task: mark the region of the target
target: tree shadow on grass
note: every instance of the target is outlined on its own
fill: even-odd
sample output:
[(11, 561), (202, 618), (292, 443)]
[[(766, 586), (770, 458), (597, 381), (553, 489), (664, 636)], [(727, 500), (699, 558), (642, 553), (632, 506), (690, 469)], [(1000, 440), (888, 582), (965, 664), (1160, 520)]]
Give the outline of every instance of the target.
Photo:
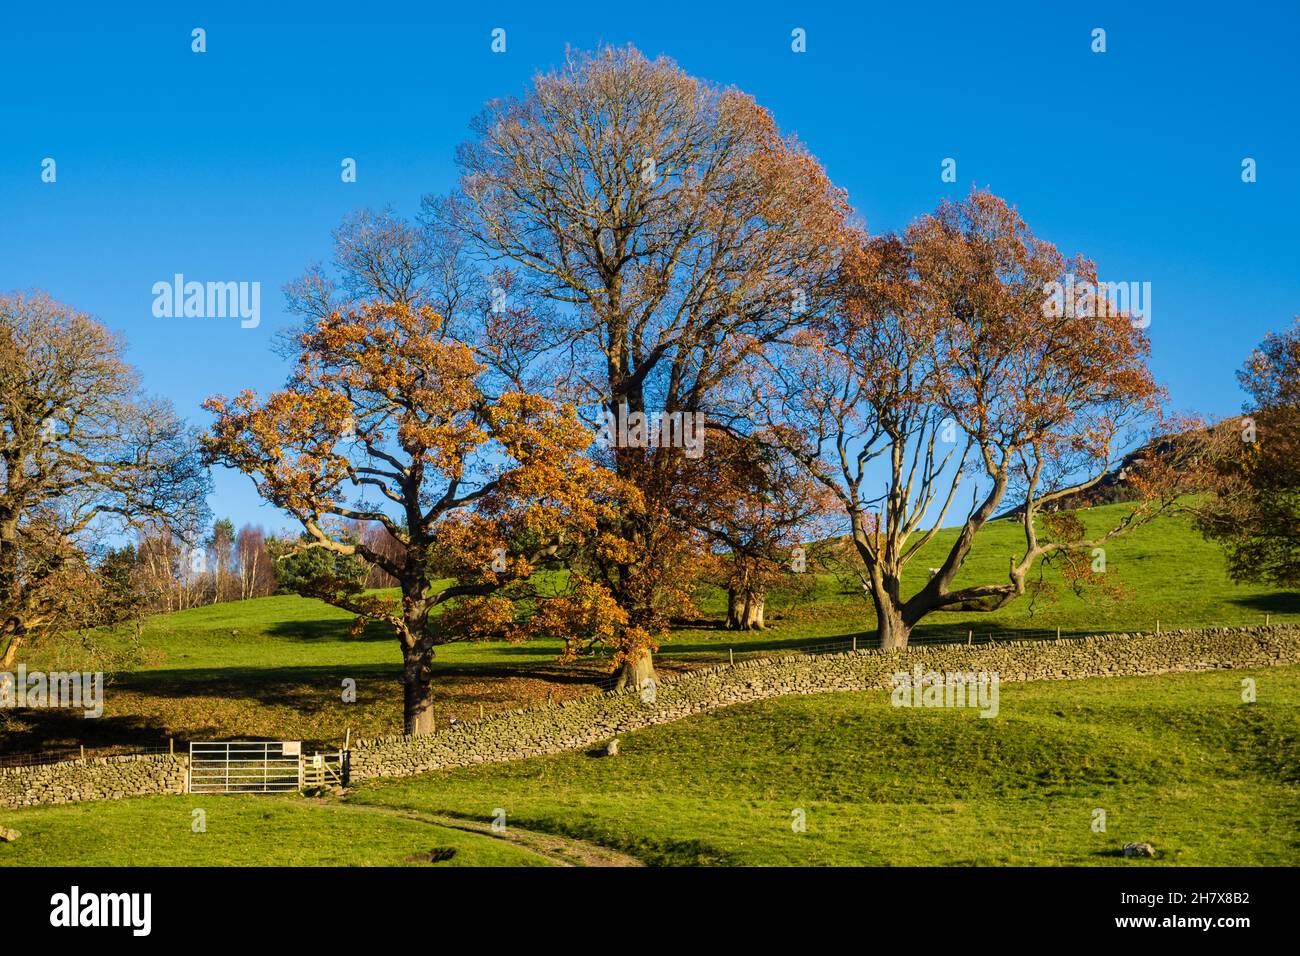
[(1232, 603), (1262, 612), (1278, 614), (1300, 614), (1300, 592), (1274, 592), (1267, 594), (1253, 595), (1248, 597), (1233, 599)]
[[(392, 643), (396, 654), (396, 638), (390, 626), (381, 622), (368, 622), (360, 636), (353, 637), (350, 633), (350, 621), (323, 621), (283, 622), (274, 624), (264, 630), (264, 634), (292, 641), (310, 643)], [(552, 659), (559, 656), (561, 648), (560, 641), (510, 643), (502, 640), (484, 641), (459, 641), (439, 646), (435, 654), (435, 666), (456, 663), (437, 653), (453, 648), (476, 649), (486, 651), (497, 657)]]
[[(755, 632), (722, 631), (717, 639), (671, 639), (660, 647), (660, 659), (681, 655), (703, 655), (720, 656), (725, 659), (729, 650), (744, 654), (785, 651), (796, 652), (809, 648), (844, 644), (847, 650), (851, 645), (853, 634), (805, 637), (801, 636), (766, 636), (763, 631)], [(868, 637), (874, 642), (874, 632), (859, 632), (859, 646), (868, 646), (866, 641)]]
[(351, 622), (347, 620), (310, 620), (306, 621), (291, 621), (276, 623), (265, 629), (264, 633), (276, 637), (295, 641), (312, 642), (395, 642), (393, 630), (387, 625), (380, 622), (368, 622), (360, 635), (352, 636), (350, 632)]
[[(721, 631), (716, 639), (694, 635), (684, 640), (670, 640), (661, 647), (660, 658), (678, 655), (698, 655), (726, 659), (729, 650), (739, 654), (849, 651), (855, 646), (860, 650), (880, 647), (877, 632), (874, 628), (808, 636), (778, 636), (770, 631)], [(1012, 641), (1050, 640), (1056, 637), (1055, 627), (1032, 628), (990, 621), (984, 622), (920, 625), (912, 632), (911, 643), (915, 645), (944, 643), (961, 644), (983, 644)], [(1080, 628), (1061, 632), (1063, 637), (1076, 636), (1091, 629)], [(786, 624), (779, 630), (792, 631), (798, 624)], [(1095, 629), (1096, 633), (1105, 633), (1108, 629), (1103, 626)]]
[[(7, 712), (0, 728), (0, 755), (76, 748), (128, 750), (166, 745), (169, 736), (177, 738), (179, 748), (192, 739), (268, 738), (334, 742), (350, 726), (360, 737), (401, 732), (401, 667), (397, 663), (266, 668), (209, 668), (139, 671), (116, 675), (105, 689), (106, 714), (98, 719), (84, 719), (80, 711), (45, 709)], [(585, 696), (599, 689), (598, 681), (608, 675), (599, 669), (576, 669), (555, 664), (542, 669), (476, 664), (439, 666), (433, 684), (435, 707), (441, 724), (453, 715), (464, 722), (488, 713)], [(342, 692), (348, 679), (355, 682), (356, 702), (344, 702)]]
[(10, 719), (0, 727), (0, 765), (5, 765), (5, 759), (21, 754), (38, 754), (72, 760), (80, 755), (80, 747), (96, 751), (93, 756), (104, 756), (114, 751), (128, 751), (145, 747), (166, 746), (168, 735), (166, 727), (160, 719), (135, 715), (125, 715), (92, 719), (83, 717), (81, 711), (58, 709), (24, 709), (10, 712)]
[[(401, 699), (401, 665), (372, 663), (268, 668), (207, 668), (139, 671), (118, 675), (111, 686), (119, 692), (162, 700), (200, 701), (204, 699), (245, 702), (260, 707), (288, 707), (307, 717), (334, 711), (339, 706), (345, 679), (355, 681), (358, 705)], [(465, 709), (464, 717), (473, 716), (474, 705), (483, 704), (493, 708), (516, 707), (594, 693), (610, 674), (596, 662), (519, 667), (477, 662), (434, 662), (433, 692), (440, 703)]]

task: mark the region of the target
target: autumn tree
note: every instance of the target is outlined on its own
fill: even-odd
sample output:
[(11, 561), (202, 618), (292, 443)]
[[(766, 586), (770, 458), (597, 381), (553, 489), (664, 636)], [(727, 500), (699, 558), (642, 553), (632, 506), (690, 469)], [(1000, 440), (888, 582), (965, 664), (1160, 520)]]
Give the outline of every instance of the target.
[[(507, 262), (557, 305), (556, 327), (564, 332), (563, 348), (585, 390), (582, 400), (613, 416), (710, 411), (711, 396), (765, 346), (824, 308), (848, 210), (843, 194), (832, 186), (818, 163), (797, 141), (781, 134), (769, 112), (744, 93), (693, 78), (667, 59), (650, 60), (631, 47), (571, 54), (560, 70), (537, 76), (522, 97), (491, 101), (473, 125), (474, 136), (460, 148), (460, 194), (425, 202), (430, 220), (464, 231), (476, 248), (494, 261)], [(680, 448), (616, 447), (612, 467), (622, 480), (643, 490), (643, 507), (624, 509), (618, 533), (629, 545), (602, 574), (635, 628), (658, 630), (662, 624), (660, 583), (676, 588), (673, 559), (689, 539), (671, 496), (682, 484), (669, 474)], [(648, 644), (629, 664), (633, 681), (652, 672)]]
[(717, 558), (712, 575), (727, 593), (726, 628), (733, 630), (763, 630), (767, 592), (776, 587), (805, 592), (816, 582), (805, 542), (819, 540), (830, 533), (834, 501), (824, 488), (809, 477), (778, 443), (760, 436), (740, 436), (723, 432), (716, 436), (708, 454), (694, 463), (680, 508), (683, 518), (704, 534)]
[[(209, 460), (248, 473), (263, 497), (299, 520), (308, 539), (301, 547), (360, 557), (400, 581), (400, 596), (392, 600), (367, 594), (357, 581), (317, 580), (314, 594), (365, 619), (390, 626), (403, 654), (404, 724), (408, 733), (432, 730), (432, 660), (437, 646), (478, 637), (514, 636), (522, 583), (575, 540), (591, 533), (609, 505), (601, 472), (583, 455), (592, 439), (573, 409), (518, 389), (477, 359), (471, 344), (447, 332), (441, 316), (428, 307), (381, 300), (318, 317), (299, 337), (296, 367), (285, 389), (261, 399), (249, 392), (207, 401), (217, 420), (203, 440)], [(379, 524), (401, 545), (400, 555), (331, 533), (331, 522)], [(562, 620), (575, 605), (547, 606), (551, 622)]]
[[(812, 322), (787, 345), (767, 350), (753, 383), (764, 420), (814, 479), (837, 498), (874, 604), (882, 647), (902, 647), (921, 618), (940, 610), (992, 611), (1024, 594), (1031, 568), (1054, 555), (1097, 548), (1173, 503), (1170, 475), (1155, 463), (1126, 475), (1142, 500), (1115, 526), (1091, 532), (1062, 521), (1044, 534), (1041, 512), (1097, 484), (1138, 427), (1153, 427), (1161, 395), (1147, 367), (1148, 342), (1141, 327), (1097, 293), (1053, 300), (1053, 283), (1096, 292), (1096, 268), (1084, 259), (1067, 260), (1050, 244), (1033, 236), (1013, 207), (987, 192), (976, 191), (919, 219), (902, 234), (866, 239), (846, 258), (837, 282), (839, 305), (832, 316)], [(1025, 536), (1003, 579), (958, 587), (954, 583), (981, 531), (1000, 510), (1013, 513)], [(925, 583), (913, 593), (904, 593), (903, 572), (958, 508), (956, 534)]]
[[(415, 222), (392, 211), (363, 209), (346, 216), (333, 233), (334, 252), (330, 266), (314, 265), (285, 288), (290, 310), (302, 317), (306, 331), (334, 313), (378, 303), (433, 310), (441, 319), (430, 335), (463, 343), (500, 388), (543, 395), (562, 406), (581, 394), (573, 365), (557, 347), (564, 342), (551, 307), (530, 282), (499, 263), (475, 263), (467, 251), (465, 234), (431, 216)], [(640, 561), (663, 560), (678, 572), (676, 583), (660, 588), (653, 612), (660, 621), (685, 607), (690, 554), (680, 527), (660, 523), (634, 557)], [(563, 641), (566, 660), (582, 652), (612, 652), (614, 666), (654, 643), (645, 627), (630, 625), (626, 615), (617, 611), (610, 620), (584, 630), (553, 635)], [(594, 597), (606, 587), (596, 582), (610, 554), (632, 554), (607, 527), (581, 541), (571, 540), (566, 548), (571, 596), (584, 591), (592, 607), (607, 605)], [(349, 521), (337, 528), (338, 535), (354, 538), (398, 565), (404, 560), (405, 548), (381, 523)], [(643, 495), (631, 485), (610, 481), (610, 487), (623, 489), (618, 509), (610, 508), (608, 525), (619, 510), (640, 509)], [(301, 554), (278, 564), (298, 588), (303, 562), (323, 563), (323, 557)], [(369, 587), (395, 587), (400, 583), (379, 564), (371, 563), (366, 582)], [(553, 603), (537, 621), (566, 619)], [(607, 451), (596, 447), (592, 457), (608, 468)], [(298, 339), (291, 336), (289, 352), (296, 354)]]
[(53, 632), (98, 623), (102, 592), (91, 565), (99, 542), (141, 521), (155, 521), (192, 532), (207, 491), (208, 478), (201, 465), (194, 437), (168, 405), (142, 394), (136, 372), (124, 361), (122, 340), (87, 315), (39, 293), (0, 296), (0, 668), (8, 668), (21, 650)]
[(1242, 417), (1226, 421), (1202, 434), (1205, 458), (1214, 466), (1211, 493), (1197, 511), (1200, 525), (1206, 535), (1221, 542), (1227, 551), (1230, 572), (1236, 580), (1261, 581), (1284, 587), (1300, 587), (1300, 318), (1287, 331), (1269, 334), (1251, 354), (1237, 376), (1248, 397)]

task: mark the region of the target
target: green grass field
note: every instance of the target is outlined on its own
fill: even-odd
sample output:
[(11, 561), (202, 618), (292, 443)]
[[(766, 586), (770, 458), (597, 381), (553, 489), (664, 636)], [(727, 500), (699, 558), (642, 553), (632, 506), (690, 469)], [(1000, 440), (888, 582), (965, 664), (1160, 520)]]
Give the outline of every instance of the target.
[[(554, 836), (623, 852), (649, 865), (1294, 865), (1300, 862), (1300, 666), (1260, 670), (1002, 685), (999, 716), (983, 720), (972, 711), (894, 709), (885, 692), (825, 694), (741, 705), (626, 735), (617, 758), (579, 752), (361, 785), (339, 806), (269, 797), (183, 796), (0, 812), (0, 823), (25, 832), (17, 844), (0, 844), (0, 864), (401, 864), (436, 847), (458, 850), (444, 865), (544, 863), (549, 859), (492, 837), (430, 824), (428, 818), (482, 828), (503, 808), (509, 834)], [(1117, 852), (1126, 841), (1151, 842), (1159, 851), (1155, 860), (1124, 859)], [(1241, 680), (1248, 675), (1257, 682), (1258, 702), (1242, 703)], [(191, 833), (192, 809), (207, 809), (207, 833)], [(1092, 829), (1095, 809), (1106, 811), (1106, 832)], [(792, 829), (796, 809), (804, 813), (806, 832)]]
[[(501, 806), (520, 827), (563, 833), (619, 848), (653, 864), (918, 865), (1135, 865), (1115, 853), (1127, 841), (1152, 842), (1161, 854), (1156, 862), (1184, 865), (1271, 865), (1300, 863), (1300, 668), (1002, 686), (1000, 716), (986, 720), (969, 711), (893, 709), (885, 692), (791, 697), (736, 707), (628, 735), (615, 759), (575, 753), (363, 786), (356, 800), (476, 818)], [(1241, 702), (1241, 677), (1256, 679), (1260, 697), (1254, 705)], [(1106, 811), (1106, 833), (1092, 831), (1093, 810)], [(795, 809), (805, 812), (806, 833), (792, 830)]]
[[(270, 737), (337, 745), (350, 727), (354, 735), (371, 736), (401, 731), (399, 653), (393, 637), (376, 624), (358, 638), (348, 637), (349, 615), (314, 600), (283, 596), (200, 608), (146, 619), (138, 641), (130, 630), (39, 650), (27, 660), (29, 668), (115, 670), (102, 719), (90, 721), (57, 711), (0, 714), (0, 749), (16, 752), (67, 747), (110, 748), (232, 736)], [(1107, 553), (1108, 574), (1125, 583), (1130, 596), (1118, 604), (1061, 589), (1056, 601), (1023, 599), (993, 614), (949, 613), (933, 615), (917, 628), (914, 639), (988, 640), (1062, 631), (1151, 630), (1158, 620), (1163, 628), (1300, 619), (1300, 595), (1228, 581), (1221, 552), (1196, 532), (1186, 517), (1168, 516), (1115, 541)], [(723, 595), (706, 587), (699, 597), (706, 619), (677, 628), (659, 654), (659, 667), (669, 670), (746, 656), (859, 640), (868, 646), (874, 637), (874, 613), (860, 596), (843, 593), (828, 575), (810, 598), (770, 595), (767, 631), (742, 635), (722, 629)], [(564, 667), (554, 663), (560, 648), (549, 641), (520, 646), (491, 642), (452, 645), (438, 650), (436, 688), (440, 718), (461, 717), (588, 693), (609, 673), (601, 659)], [(1001, 520), (986, 527), (957, 583), (997, 580), (1020, 541), (1017, 524)], [(918, 588), (951, 537), (945, 531), (911, 564), (911, 585)], [(1081, 513), (1094, 529), (1112, 523), (1126, 506), (1117, 504)], [(357, 681), (357, 703), (342, 702), (343, 680)], [(1059, 577), (1049, 568), (1044, 581), (1059, 584)]]
[[(14, 844), (0, 844), (0, 866), (42, 865), (51, 866), (365, 866), (440, 865), (516, 866), (549, 865), (546, 859), (489, 836), (387, 814), (360, 813), (341, 806), (322, 806), (274, 796), (228, 796), (204, 794), (81, 804), (0, 813), (8, 826), (19, 829), (23, 836)], [(436, 864), (416, 857), (436, 851), (447, 858)], [(195, 810), (203, 810), (205, 831), (195, 832)]]

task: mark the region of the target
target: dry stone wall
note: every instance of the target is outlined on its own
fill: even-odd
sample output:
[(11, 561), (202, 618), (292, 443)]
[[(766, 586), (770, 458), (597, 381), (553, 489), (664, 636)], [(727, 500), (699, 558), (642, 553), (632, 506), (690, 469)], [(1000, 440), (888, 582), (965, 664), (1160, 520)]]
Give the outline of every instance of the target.
[(1149, 675), (1171, 672), (1260, 667), (1300, 662), (1300, 628), (1277, 626), (1168, 631), (1160, 634), (1121, 634), (1055, 641), (919, 646), (897, 651), (867, 649), (839, 654), (757, 659), (665, 677), (656, 685), (652, 702), (636, 691), (619, 691), (490, 716), (425, 736), (399, 736), (357, 742), (350, 756), (352, 781), (524, 758), (596, 745), (629, 731), (744, 702), (786, 695), (889, 688), (893, 674), (920, 665), (924, 671), (996, 671), (1001, 682)]
[[(920, 646), (899, 651), (863, 650), (838, 654), (756, 659), (664, 677), (655, 687), (652, 701), (636, 691), (613, 692), (494, 715), (424, 736), (397, 736), (354, 742), (350, 756), (353, 781), (525, 758), (602, 744), (623, 733), (731, 705), (785, 695), (889, 688), (893, 673), (921, 666), (924, 671), (995, 671), (1003, 682), (1146, 675), (1300, 663), (1300, 627), (1278, 626), (1167, 631), (1161, 634), (1122, 634), (1056, 641)], [(165, 754), (85, 759), (32, 767), (0, 768), (0, 806), (5, 808), (185, 792), (187, 757)]]
[(186, 784), (187, 756), (162, 754), (158, 755), (131, 755), (81, 759), (31, 767), (0, 768), (0, 807), (14, 808), (26, 806), (112, 799), (143, 795), (184, 793)]

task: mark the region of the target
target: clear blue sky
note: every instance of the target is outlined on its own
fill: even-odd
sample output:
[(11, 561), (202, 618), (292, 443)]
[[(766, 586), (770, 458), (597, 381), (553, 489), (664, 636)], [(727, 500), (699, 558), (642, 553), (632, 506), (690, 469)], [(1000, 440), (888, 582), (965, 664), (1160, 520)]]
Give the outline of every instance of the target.
[[(521, 92), (532, 73), (558, 64), (565, 47), (632, 42), (648, 54), (668, 54), (692, 73), (747, 90), (808, 144), (874, 231), (893, 229), (977, 183), (1014, 201), (1037, 234), (1097, 260), (1103, 279), (1152, 282), (1154, 368), (1180, 410), (1226, 416), (1241, 406), (1233, 373), (1253, 344), (1300, 312), (1300, 109), (1300, 7), (1269, 1), (1247, 4), (1028, 3), (1012, 5), (913, 3), (827, 5), (794, 3), (413, 4), (408, 12), (382, 4), (5, 5), (0, 20), (0, 290), (43, 288), (123, 332), (147, 386), (204, 425), (200, 402), (210, 393), (279, 386), (286, 370), (268, 346), (285, 317), (280, 288), (312, 261), (329, 258), (329, 231), (348, 210), (371, 204), (414, 214), (422, 195), (452, 186), (454, 149), (485, 99)], [(154, 318), (151, 286), (179, 271), (194, 279), (261, 281), (262, 326), (243, 330), (235, 320)], [(258, 502), (246, 478), (225, 472), (217, 477), (213, 512), (278, 528), (287, 522)], [(340, 182), (341, 158), (357, 159), (358, 182)], [(1257, 159), (1258, 183), (1241, 183), (1242, 158)], [(207, 53), (190, 52), (192, 28), (207, 29)], [(957, 184), (940, 182), (943, 158), (957, 159)], [(490, 52), (491, 30), (507, 30), (507, 53)], [(43, 158), (57, 160), (57, 183), (40, 182)], [(1106, 29), (1107, 53), (1091, 53), (1091, 30)], [(791, 53), (790, 32), (807, 30), (807, 53)]]

